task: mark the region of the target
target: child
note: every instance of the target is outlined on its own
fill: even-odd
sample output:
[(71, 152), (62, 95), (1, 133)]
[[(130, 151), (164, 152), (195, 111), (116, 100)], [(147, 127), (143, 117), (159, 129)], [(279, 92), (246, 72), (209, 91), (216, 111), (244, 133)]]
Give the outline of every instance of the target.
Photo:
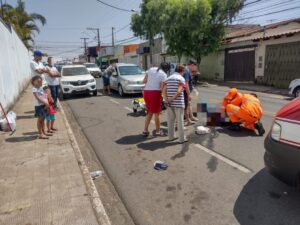
[(37, 117), (37, 127), (39, 135), (39, 139), (48, 139), (48, 137), (49, 135), (45, 133), (45, 125), (44, 121), (46, 117), (47, 113), (47, 109), (49, 106), (49, 105), (46, 94), (44, 92), (42, 87), (42, 83), (43, 81), (41, 76), (37, 75), (31, 79), (31, 83), (33, 87), (32, 90), (33, 94), (37, 101), (36, 105), (35, 106), (35, 117)]
[(58, 130), (55, 128), (54, 127), (54, 123), (56, 118), (55, 117), (56, 112), (54, 104), (54, 101), (52, 97), (50, 88), (47, 86), (46, 85), (43, 89), (47, 95), (47, 97), (49, 105), (47, 112), (46, 120), (47, 122), (47, 132), (49, 133), (53, 133)]

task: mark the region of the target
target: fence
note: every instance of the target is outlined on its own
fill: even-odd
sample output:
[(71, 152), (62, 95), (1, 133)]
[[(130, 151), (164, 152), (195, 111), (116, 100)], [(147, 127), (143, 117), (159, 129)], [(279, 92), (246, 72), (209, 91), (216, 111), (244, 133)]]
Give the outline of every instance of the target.
[(30, 67), (30, 63), (31, 55), (30, 53), (14, 30), (10, 26), (5, 24), (0, 17), (0, 101), (5, 109), (8, 110), (14, 103), (20, 94), (28, 84), (31, 76)]

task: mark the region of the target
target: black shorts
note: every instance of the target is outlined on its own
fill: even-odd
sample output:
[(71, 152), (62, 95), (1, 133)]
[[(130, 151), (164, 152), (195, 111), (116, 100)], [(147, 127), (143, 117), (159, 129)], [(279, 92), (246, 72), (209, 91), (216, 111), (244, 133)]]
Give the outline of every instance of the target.
[(35, 117), (38, 118), (43, 118), (45, 119), (48, 113), (47, 112), (47, 107), (46, 109), (45, 105), (40, 105), (42, 106), (35, 106)]
[(105, 76), (101, 77), (103, 78), (103, 83), (104, 87), (110, 86), (110, 78)]
[(185, 109), (189, 108), (188, 107), (189, 101), (188, 96), (186, 91), (184, 91), (184, 97)]

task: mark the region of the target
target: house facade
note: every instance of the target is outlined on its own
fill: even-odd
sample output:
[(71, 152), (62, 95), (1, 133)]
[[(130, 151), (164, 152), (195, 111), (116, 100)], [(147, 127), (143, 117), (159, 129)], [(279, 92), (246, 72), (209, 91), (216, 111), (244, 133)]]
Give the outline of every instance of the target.
[(251, 82), (275, 86), (275, 87), (286, 88), (292, 79), (300, 78), (299, 62), (300, 64), (300, 18), (272, 24), (265, 26), (254, 26), (241, 28), (227, 33), (222, 47), (220, 51), (203, 58), (200, 67), (201, 73), (204, 78), (211, 79), (216, 79), (228, 81)]

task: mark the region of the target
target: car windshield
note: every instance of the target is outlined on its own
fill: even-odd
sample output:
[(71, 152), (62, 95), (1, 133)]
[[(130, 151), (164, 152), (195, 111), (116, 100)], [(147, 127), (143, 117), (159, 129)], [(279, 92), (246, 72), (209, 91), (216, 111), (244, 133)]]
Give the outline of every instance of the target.
[(86, 64), (84, 65), (88, 68), (97, 68), (99, 67), (95, 64)]
[(136, 66), (121, 66), (123, 67), (119, 67), (120, 76), (121, 75), (139, 75), (143, 73), (144, 72), (140, 67)]
[(86, 75), (90, 74), (85, 67), (71, 67), (67, 68), (63, 68), (63, 76), (71, 76), (82, 75)]

